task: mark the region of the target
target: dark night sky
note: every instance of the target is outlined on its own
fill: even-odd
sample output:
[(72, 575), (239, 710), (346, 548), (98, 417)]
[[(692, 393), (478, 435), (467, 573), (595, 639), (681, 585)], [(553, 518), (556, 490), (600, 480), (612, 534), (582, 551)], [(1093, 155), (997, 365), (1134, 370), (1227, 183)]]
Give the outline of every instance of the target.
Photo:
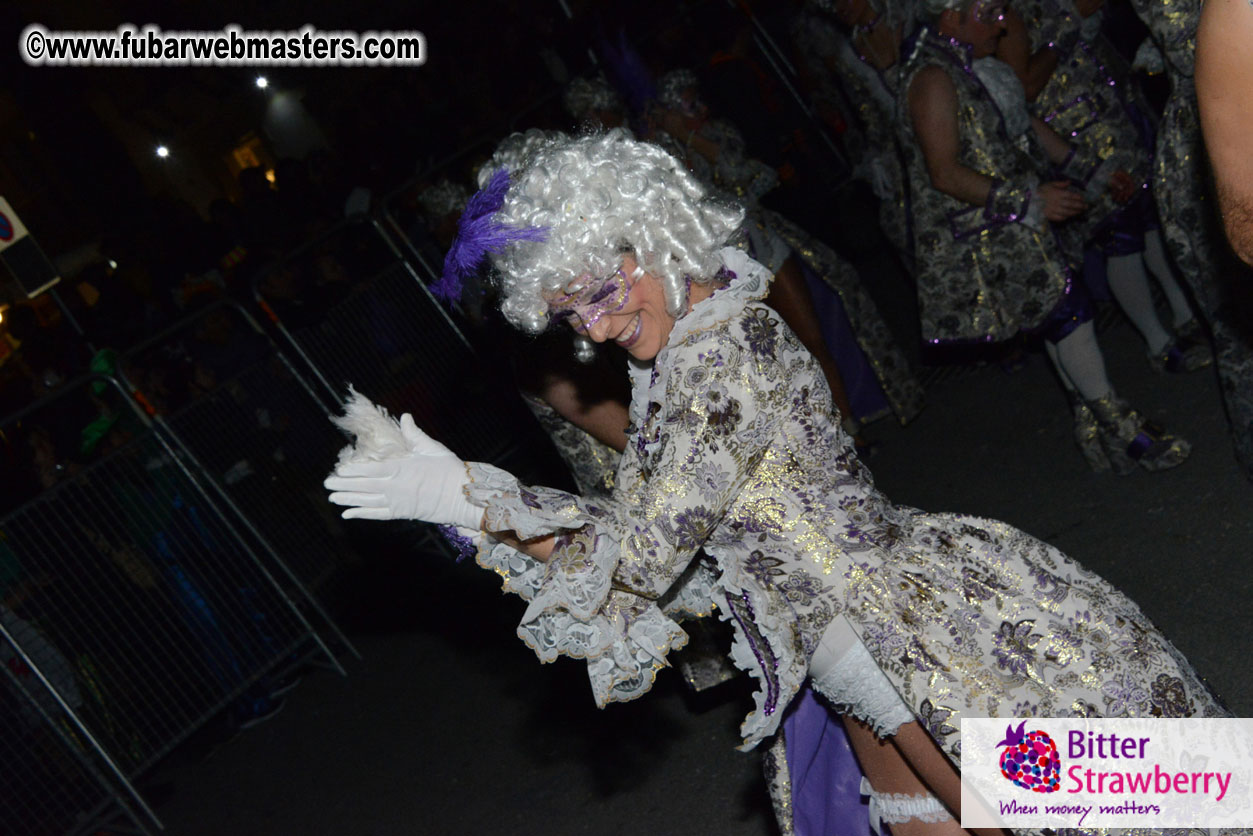
[(348, 4), (323, 0), (281, 0), (263, 3), (225, 2), (174, 4), (141, 0), (106, 0), (100, 3), (20, 2), (5, 5), (0, 14), (0, 41), (11, 45), (0, 58), (0, 94), (6, 91), (17, 101), (22, 125), (0, 126), (10, 142), (34, 132), (41, 151), (69, 184), (53, 184), (49, 193), (69, 190), (82, 204), (82, 223), (138, 208), (122, 205), (146, 195), (115, 131), (106, 130), (89, 102), (103, 95), (126, 117), (158, 135), (163, 129), (192, 130), (198, 164), (212, 168), (246, 132), (260, 128), (267, 98), (252, 85), (258, 69), (244, 66), (184, 68), (29, 67), (17, 52), (19, 32), (29, 23), (39, 22), (49, 30), (110, 30), (123, 23), (159, 25), (164, 30), (217, 30), (232, 22), (247, 30), (293, 30), (310, 23), (322, 31), (419, 30), (427, 37), (428, 63), (420, 67), (265, 67), (275, 89), (296, 90), (331, 146), (351, 167), (369, 169), (367, 176), (397, 182), (413, 175), (426, 161), (440, 159), (484, 135), (507, 130), (510, 116), (557, 89), (539, 57), (541, 46), (555, 46), (576, 73), (586, 60), (576, 48), (571, 56), (571, 31), (557, 2), (489, 2), (431, 3), (370, 0)]

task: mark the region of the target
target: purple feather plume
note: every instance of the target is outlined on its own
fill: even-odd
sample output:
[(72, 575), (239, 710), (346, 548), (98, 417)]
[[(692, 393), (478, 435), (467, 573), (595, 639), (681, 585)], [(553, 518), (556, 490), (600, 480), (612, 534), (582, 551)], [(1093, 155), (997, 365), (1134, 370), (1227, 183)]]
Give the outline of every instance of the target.
[(544, 241), (549, 233), (546, 227), (515, 228), (498, 222), (495, 217), (502, 207), (509, 185), (509, 173), (504, 167), (495, 172), (487, 186), (470, 198), (458, 222), (458, 233), (446, 256), (442, 276), (430, 289), (435, 295), (447, 301), (455, 301), (460, 297), (463, 279), (476, 271), (488, 253), (500, 253), (508, 244), (518, 241)]

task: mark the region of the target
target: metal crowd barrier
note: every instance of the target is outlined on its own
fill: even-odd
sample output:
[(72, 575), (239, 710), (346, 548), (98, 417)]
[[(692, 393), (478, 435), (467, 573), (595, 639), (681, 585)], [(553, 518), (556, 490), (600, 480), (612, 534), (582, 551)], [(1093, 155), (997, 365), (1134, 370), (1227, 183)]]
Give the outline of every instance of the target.
[[(83, 832), (100, 822), (121, 817), (139, 832), (150, 834), (130, 800), (86, 753), (76, 732), (64, 719), (64, 715), (51, 692), (39, 681), (36, 673), (23, 659), (21, 648), (0, 637), (0, 779), (5, 789), (0, 795), (0, 821), (5, 823), (6, 832), (20, 832), (29, 836), (59, 836), (71, 832)], [(58, 658), (38, 629), (6, 609), (0, 611), (2, 622), (39, 659)]]
[(326, 408), (314, 390), (244, 307), (224, 299), (201, 309), (122, 354), (118, 371), (135, 396), (204, 473), (217, 493), (299, 599), (308, 600), (342, 645), (357, 654), (313, 593), (324, 588), (335, 574), (360, 560), (321, 484), (347, 440), (330, 422)]
[(525, 472), (535, 460), (534, 444), (543, 438), (508, 377), (504, 357), (483, 364), (441, 303), (433, 297), (416, 269), (375, 219), (360, 217), (345, 221), (322, 238), (305, 245), (259, 276), (254, 286), (256, 300), (280, 334), (305, 363), (333, 409), (345, 399), (350, 385), (396, 414), (412, 412), (417, 424), (464, 459), (490, 462)]
[(0, 520), (0, 651), (8, 654), (7, 722), (15, 726), (16, 764), (35, 756), (43, 766), (11, 775), (3, 794), (14, 814), (29, 817), (32, 832), (69, 833), (102, 808), (103, 793), (141, 829), (160, 822), (135, 786), (135, 780), (204, 723), (228, 707), (245, 713), (267, 693), (266, 677), (302, 659), (312, 645), (342, 672), (330, 650), (241, 530), (240, 525), (164, 431), (138, 408), (116, 378), (94, 375), (62, 386), (56, 393), (0, 421), (11, 462), (6, 509)]

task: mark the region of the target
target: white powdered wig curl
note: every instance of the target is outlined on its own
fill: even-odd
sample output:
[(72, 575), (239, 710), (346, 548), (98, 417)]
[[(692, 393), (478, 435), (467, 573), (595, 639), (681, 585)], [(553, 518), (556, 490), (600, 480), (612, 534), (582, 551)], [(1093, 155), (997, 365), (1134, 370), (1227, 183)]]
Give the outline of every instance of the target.
[(399, 423), (385, 408), (377, 405), (350, 386), (348, 399), (344, 405), (344, 415), (331, 417), (332, 422), (344, 432), (355, 439), (355, 443), (344, 447), (337, 456), (339, 464), (366, 461), (382, 461), (407, 454), (410, 448), (401, 431)]
[(463, 210), (470, 196), (469, 190), (463, 185), (444, 178), (423, 190), (418, 196), (418, 201), (426, 216), (433, 221), (438, 221), (450, 214), (459, 213)]
[(668, 311), (677, 318), (686, 310), (686, 280), (710, 282), (721, 265), (717, 252), (732, 236), (743, 221), (743, 208), (714, 199), (678, 160), (655, 145), (631, 139), (628, 133), (617, 128), (606, 133), (554, 141), (538, 150), (510, 187), (497, 221), (517, 228), (547, 227), (547, 238), (544, 242), (515, 241), (491, 259), (501, 278), (502, 313), (514, 325), (533, 334), (543, 330), (548, 321), (548, 298), (565, 292), (580, 277), (608, 278), (620, 268), (623, 254), (632, 251), (642, 270), (662, 280)]
[(682, 68), (673, 70), (665, 74), (659, 81), (657, 87), (657, 99), (664, 106), (671, 109), (681, 109), (684, 105), (683, 94), (690, 90), (695, 98), (699, 99), (700, 91), (699, 81), (695, 73), (689, 69)]
[(480, 189), (485, 188), (495, 173), (502, 168), (508, 171), (512, 180), (516, 181), (539, 150), (554, 142), (568, 140), (568, 136), (561, 132), (532, 128), (524, 132), (515, 132), (500, 142), (490, 159), (479, 168), (477, 175), (477, 184)]
[(626, 108), (618, 94), (608, 82), (599, 76), (587, 77), (577, 77), (568, 84), (563, 96), (563, 103), (568, 113), (577, 121), (582, 122), (592, 120), (598, 111), (607, 111), (617, 113), (625, 113)]

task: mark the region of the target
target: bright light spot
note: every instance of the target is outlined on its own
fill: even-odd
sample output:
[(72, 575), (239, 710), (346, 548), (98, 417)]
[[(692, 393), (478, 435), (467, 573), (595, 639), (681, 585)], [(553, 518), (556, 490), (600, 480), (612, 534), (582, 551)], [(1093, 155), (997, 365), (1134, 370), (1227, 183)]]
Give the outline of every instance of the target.
[(256, 86), (261, 89), (267, 88), (269, 83), (267, 78), (264, 76), (258, 76), (255, 81)]
[(110, 269), (116, 270), (118, 266), (117, 262), (113, 259), (109, 259), (107, 263)]
[(265, 171), (265, 177), (268, 182), (272, 185), (276, 183), (276, 175), (275, 170), (271, 168)]
[(163, 145), (159, 145), (156, 149), (157, 156), (164, 159), (168, 157), (170, 152), (168, 148)]

